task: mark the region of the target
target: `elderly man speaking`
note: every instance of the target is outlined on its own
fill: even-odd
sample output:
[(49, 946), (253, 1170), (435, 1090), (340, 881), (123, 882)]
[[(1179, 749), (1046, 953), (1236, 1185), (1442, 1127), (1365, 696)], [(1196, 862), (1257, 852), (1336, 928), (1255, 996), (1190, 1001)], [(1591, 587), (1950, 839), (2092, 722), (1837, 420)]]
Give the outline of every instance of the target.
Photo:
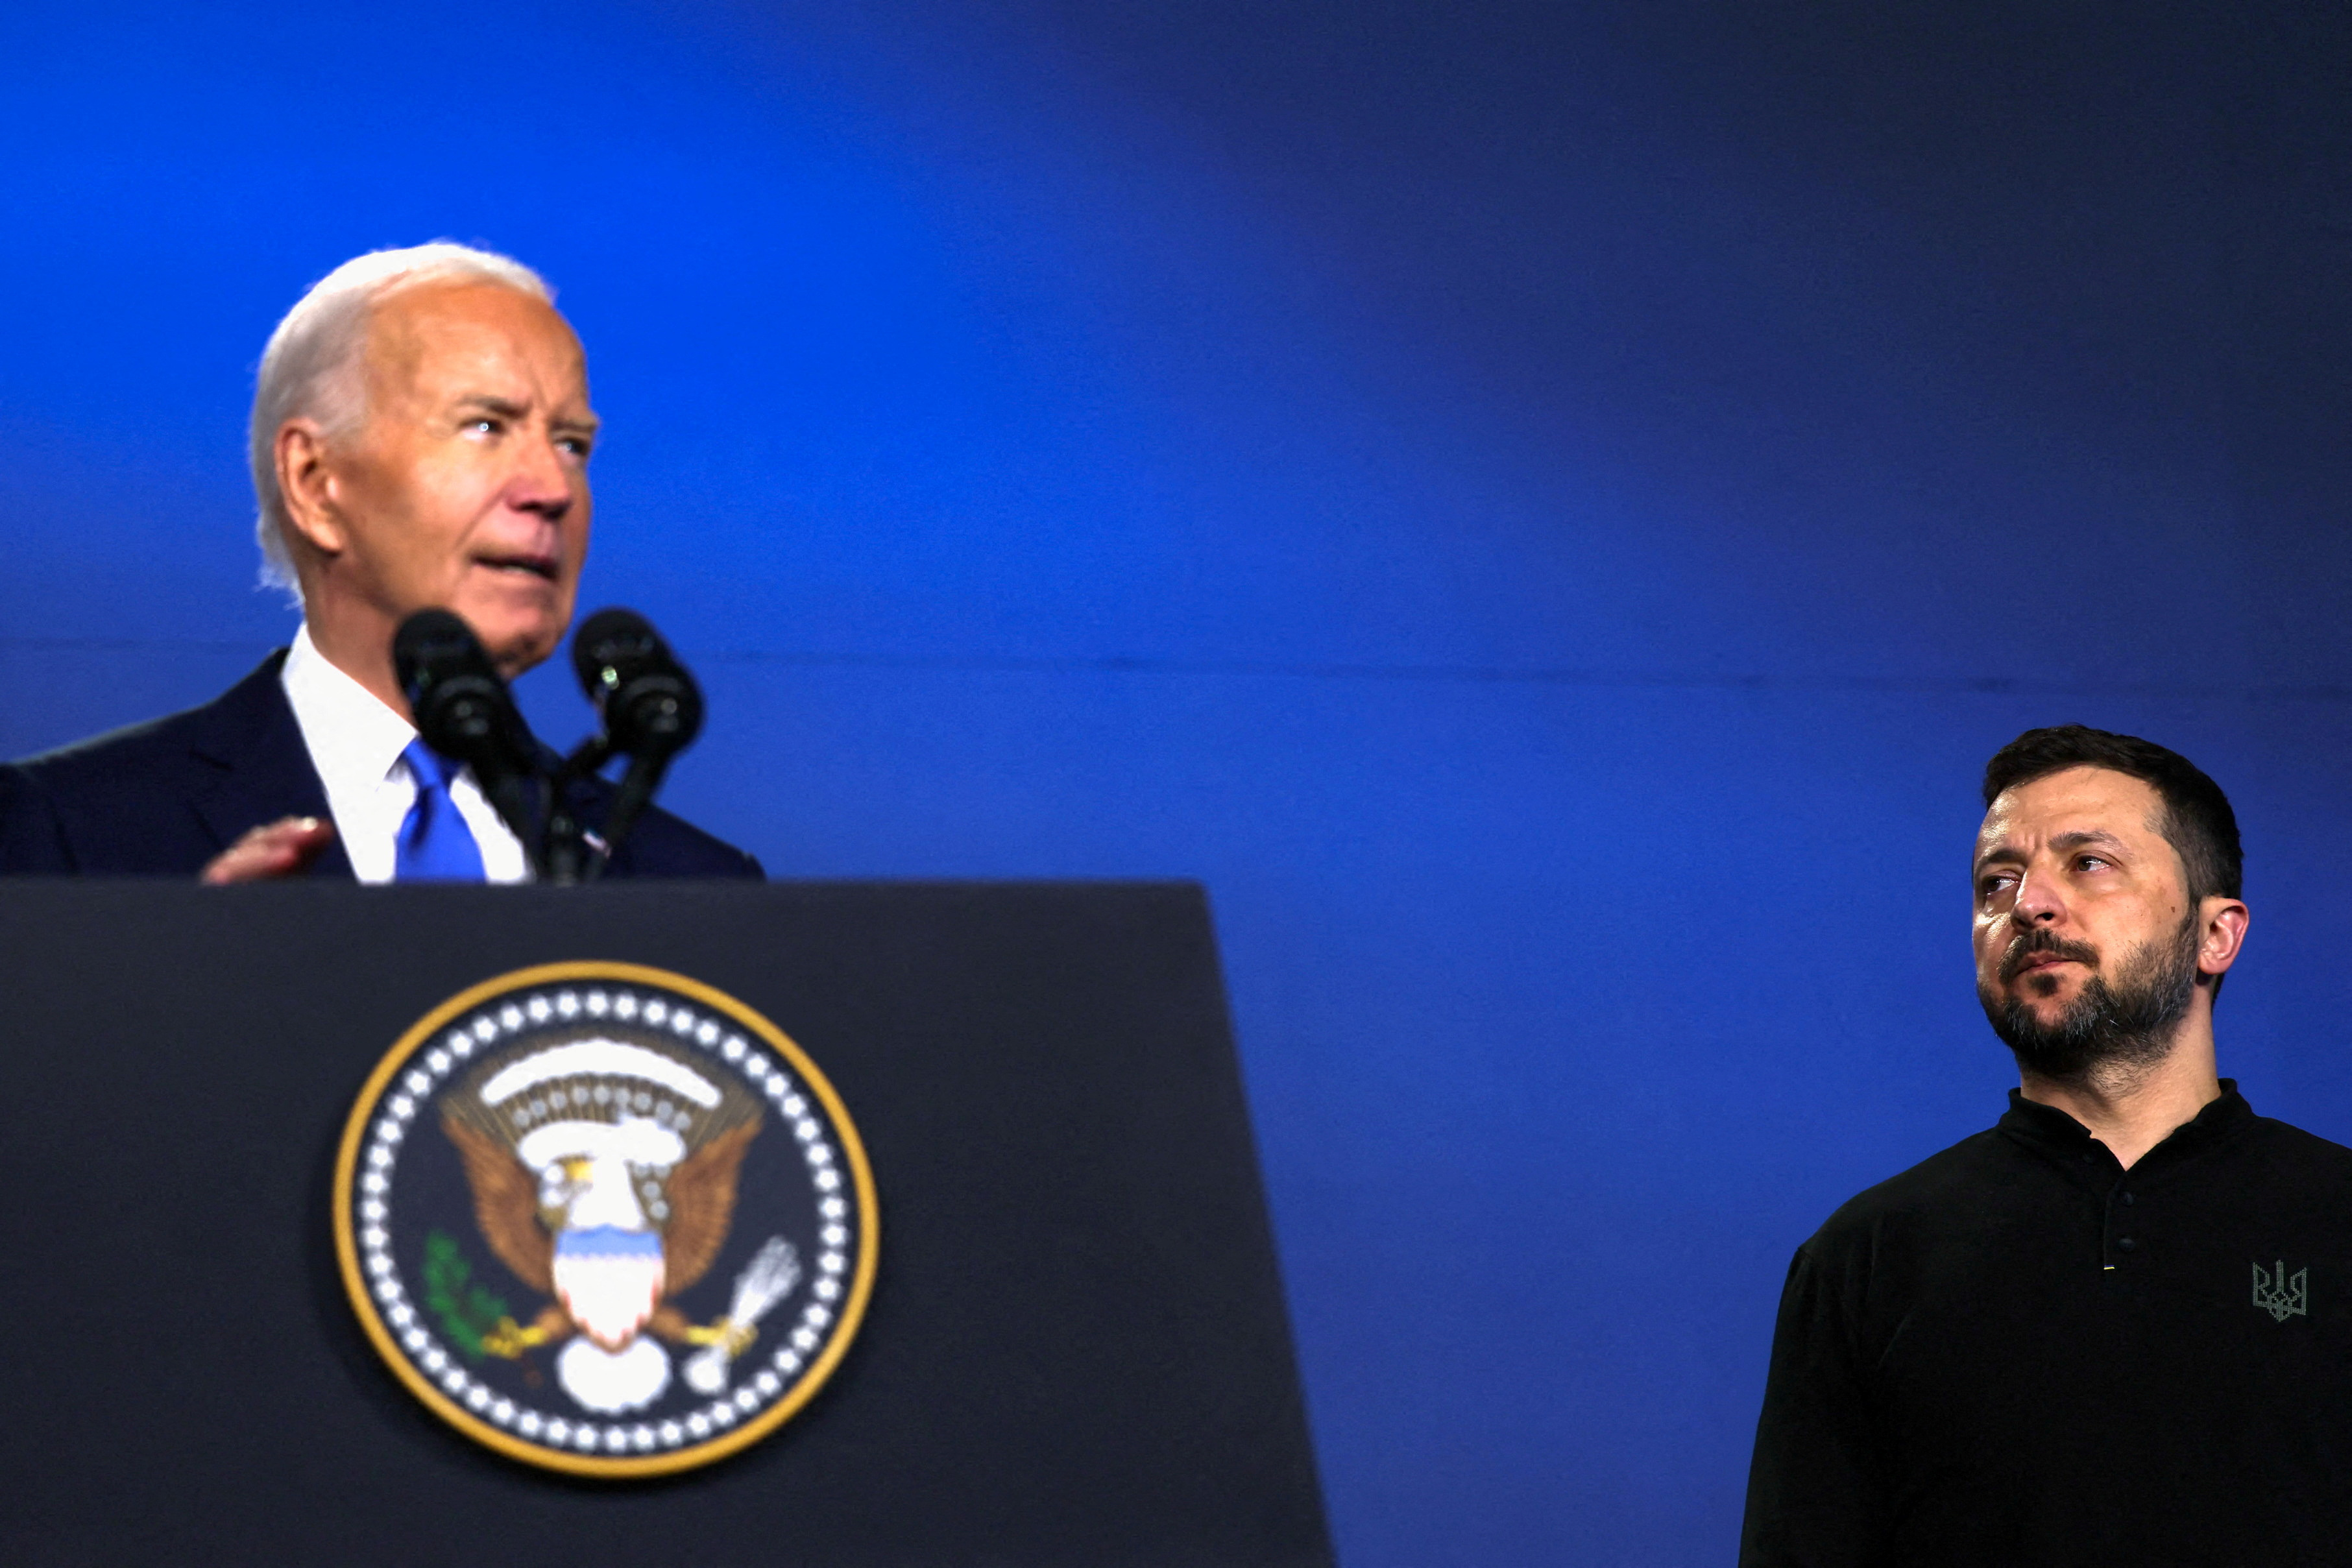
[[(278, 324), (262, 358), (251, 423), (251, 457), (267, 574), (298, 588), (305, 618), (291, 644), (207, 706), (0, 768), (0, 873), (187, 875), (227, 883), (310, 872), (373, 883), (425, 878), (520, 883), (530, 875), (529, 856), (469, 775), (419, 740), (393, 671), (392, 635), (408, 614), (436, 605), (459, 614), (509, 679), (556, 650), (572, 617), (592, 511), (586, 464), (595, 434), (582, 348), (540, 277), (513, 259), (455, 245), (435, 244), (357, 256), (320, 281)], [(606, 875), (758, 876), (755, 861), (657, 810), (645, 815)]]

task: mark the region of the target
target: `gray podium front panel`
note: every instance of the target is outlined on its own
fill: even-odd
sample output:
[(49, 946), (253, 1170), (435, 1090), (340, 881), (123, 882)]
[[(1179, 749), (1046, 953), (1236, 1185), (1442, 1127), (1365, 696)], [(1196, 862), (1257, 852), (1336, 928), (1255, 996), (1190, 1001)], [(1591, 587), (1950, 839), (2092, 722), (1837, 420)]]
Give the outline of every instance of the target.
[[(9, 1341), (0, 1358), (0, 1557), (12, 1563), (760, 1563), (918, 1568), (931, 1564), (1322, 1564), (1330, 1555), (1204, 900), (1186, 884), (645, 884), (579, 890), (0, 882), (0, 1319)], [(778, 1023), (831, 1078), (865, 1139), (880, 1194), (881, 1269), (866, 1324), (839, 1371), (810, 1406), (764, 1442), (708, 1468), (653, 1482), (582, 1481), (506, 1460), (445, 1427), (392, 1379), (358, 1328), (333, 1262), (329, 1199), (334, 1144), (362, 1079), (410, 1024), (466, 987), (527, 965), (582, 958), (674, 969), (738, 997)]]

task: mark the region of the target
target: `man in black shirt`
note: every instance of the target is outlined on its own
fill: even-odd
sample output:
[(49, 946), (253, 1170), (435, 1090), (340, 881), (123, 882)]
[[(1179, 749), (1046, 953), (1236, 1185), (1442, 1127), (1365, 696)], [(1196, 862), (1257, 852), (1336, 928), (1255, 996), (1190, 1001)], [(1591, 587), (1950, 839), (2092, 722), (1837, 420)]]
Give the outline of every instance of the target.
[(1975, 946), (1980, 1000), (2021, 1071), (2000, 1123), (1848, 1202), (1796, 1253), (1780, 1309), (1750, 1480), (1740, 1563), (1748, 1566), (2210, 1564), (2241, 1568), (2352, 1563), (2352, 1151), (2257, 1114), (2215, 1069), (2212, 1005), (2247, 931), (2237, 824), (2224, 794), (2186, 759), (2144, 740), (2072, 726), (2030, 731), (1991, 758), (1975, 861)]

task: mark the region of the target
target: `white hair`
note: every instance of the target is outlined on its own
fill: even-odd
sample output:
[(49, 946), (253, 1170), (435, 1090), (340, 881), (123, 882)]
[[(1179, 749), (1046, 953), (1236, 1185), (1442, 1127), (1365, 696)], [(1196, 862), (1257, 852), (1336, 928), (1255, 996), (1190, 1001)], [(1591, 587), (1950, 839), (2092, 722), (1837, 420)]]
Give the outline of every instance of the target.
[(273, 329), (260, 361), (249, 430), (249, 454), (257, 505), (256, 531), (263, 559), (262, 581), (299, 592), (287, 537), (288, 515), (277, 476), (275, 450), (277, 434), (290, 418), (313, 418), (331, 435), (355, 429), (365, 417), (362, 359), (372, 308), (388, 294), (410, 285), (440, 281), (482, 282), (503, 286), (551, 304), (553, 292), (537, 273), (509, 257), (444, 240), (414, 246), (370, 252), (347, 261), (313, 285)]

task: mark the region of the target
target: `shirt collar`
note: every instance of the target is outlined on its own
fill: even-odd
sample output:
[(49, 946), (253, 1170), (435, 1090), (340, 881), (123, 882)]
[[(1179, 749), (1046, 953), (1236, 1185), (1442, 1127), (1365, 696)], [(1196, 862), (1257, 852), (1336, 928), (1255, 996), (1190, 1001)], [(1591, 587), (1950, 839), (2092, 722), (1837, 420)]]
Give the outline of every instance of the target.
[[(2202, 1107), (2196, 1116), (2174, 1130), (2132, 1166), (2135, 1174), (2192, 1159), (2220, 1145), (2252, 1122), (2255, 1114), (2232, 1079), (2220, 1079), (2221, 1095)], [(2104, 1155), (2110, 1165), (2114, 1158), (2083, 1124), (2058, 1108), (2025, 1099), (2019, 1089), (2009, 1091), (2010, 1108), (1997, 1124), (2002, 1133), (2072, 1167), (2087, 1156)]]
[(328, 661), (311, 641), (306, 622), (297, 632), (281, 674), (283, 688), (331, 800), (341, 792), (372, 789), (386, 781), (398, 763), (403, 750), (417, 734), (411, 725), (349, 674)]

